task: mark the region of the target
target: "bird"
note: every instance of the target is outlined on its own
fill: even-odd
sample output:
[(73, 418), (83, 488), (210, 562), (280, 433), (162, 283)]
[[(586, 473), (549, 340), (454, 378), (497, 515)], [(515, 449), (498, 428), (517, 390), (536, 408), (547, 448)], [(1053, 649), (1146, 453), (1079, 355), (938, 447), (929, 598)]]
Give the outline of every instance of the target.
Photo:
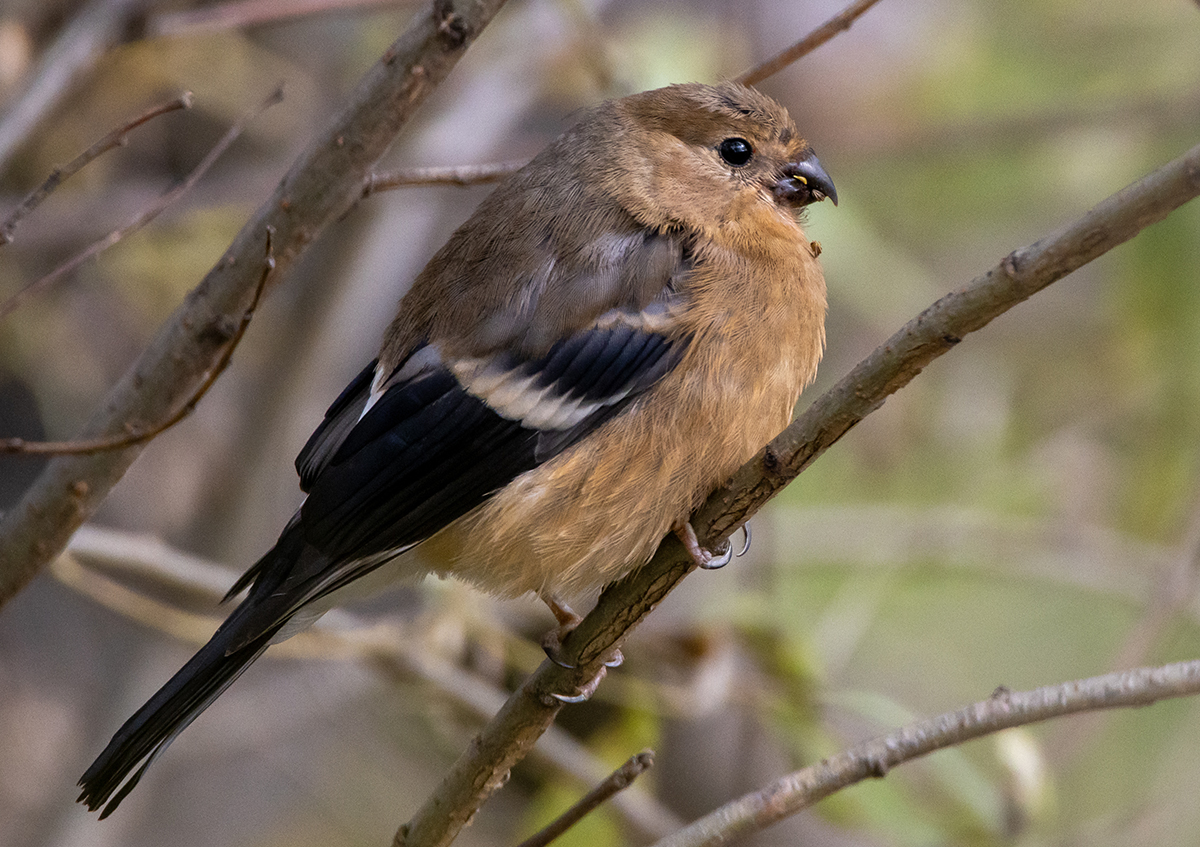
[(591, 109), (521, 169), (499, 184), (413, 280), (373, 359), (334, 401), (295, 461), (305, 499), (272, 548), (236, 581), (225, 600), (247, 592), (207, 644), (122, 726), (80, 780), (80, 801), (102, 818), (112, 813), (171, 742), (271, 644), (305, 627), (354, 588), (429, 575), (453, 576), (501, 598), (534, 593), (547, 603), (563, 630), (578, 620), (567, 601), (643, 566), (666, 535), (675, 531), (699, 566), (720, 565), (720, 556), (700, 547), (688, 518), (706, 497), (789, 423), (801, 391), (813, 378), (823, 350), (826, 288), (815, 245), (804, 233), (806, 206), (838, 195), (830, 178), (782, 105), (751, 87), (723, 82), (677, 84), (605, 102)]

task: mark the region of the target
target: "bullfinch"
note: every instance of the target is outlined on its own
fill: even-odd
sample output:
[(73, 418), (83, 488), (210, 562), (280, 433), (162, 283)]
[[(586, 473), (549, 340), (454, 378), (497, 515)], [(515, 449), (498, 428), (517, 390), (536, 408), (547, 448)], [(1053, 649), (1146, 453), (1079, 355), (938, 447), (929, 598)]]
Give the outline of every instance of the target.
[(789, 423), (800, 391), (813, 377), (824, 345), (825, 283), (816, 255), (801, 226), (800, 211), (811, 202), (838, 199), (831, 180), (782, 106), (754, 89), (729, 83), (676, 85), (606, 102), (590, 112), (490, 195), (427, 264), (402, 300), (377, 355), (334, 401), (295, 462), (306, 499), (269, 551), (236, 581), (227, 598), (249, 591), (206, 645), (122, 726), (81, 779), (80, 801), (109, 815), (163, 750), (271, 644), (316, 619), (350, 585), (449, 573), (499, 597), (539, 594), (566, 626), (572, 617), (565, 600), (612, 581), (645, 563), (668, 531), (677, 531), (698, 564), (711, 564), (713, 555), (699, 547), (687, 519), (704, 498)]

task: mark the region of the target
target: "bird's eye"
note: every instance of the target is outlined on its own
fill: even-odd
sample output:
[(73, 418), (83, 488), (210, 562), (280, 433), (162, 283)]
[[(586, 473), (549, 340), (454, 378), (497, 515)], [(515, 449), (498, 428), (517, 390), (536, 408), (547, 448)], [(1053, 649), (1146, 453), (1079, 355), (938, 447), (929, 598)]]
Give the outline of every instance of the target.
[(739, 137), (734, 137), (723, 140), (718, 147), (718, 152), (722, 159), (729, 164), (736, 167), (743, 166), (749, 162), (753, 155), (753, 149), (748, 141)]

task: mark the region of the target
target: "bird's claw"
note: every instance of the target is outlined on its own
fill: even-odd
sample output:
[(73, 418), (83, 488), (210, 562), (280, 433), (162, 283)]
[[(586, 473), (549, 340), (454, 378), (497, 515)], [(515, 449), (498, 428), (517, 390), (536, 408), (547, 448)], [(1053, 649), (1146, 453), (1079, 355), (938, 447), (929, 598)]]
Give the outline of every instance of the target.
[[(566, 660), (563, 642), (582, 620), (568, 605), (553, 595), (542, 595), (544, 600), (558, 621), (558, 626), (545, 633), (541, 640), (541, 646), (548, 659), (555, 664), (565, 669), (573, 670), (578, 666)], [(623, 655), (619, 649), (614, 649), (603, 661), (603, 665), (593, 679), (579, 689), (577, 694), (562, 694), (552, 691), (549, 696), (561, 703), (570, 704), (584, 702), (589, 698), (606, 674), (608, 668), (614, 668), (623, 664)]]
[[(734, 555), (732, 545), (727, 538), (723, 543), (721, 550), (715, 553), (709, 551), (700, 546), (695, 531), (690, 522), (686, 521), (674, 529), (677, 536), (697, 566), (702, 569), (709, 570), (716, 570), (724, 567), (731, 561)], [(743, 554), (748, 547), (748, 542), (743, 548)]]
[(719, 552), (711, 552), (701, 549), (702, 556), (696, 559), (697, 566), (702, 569), (709, 570), (715, 570), (723, 568), (731, 562), (734, 556), (732, 543), (727, 539), (722, 542)]
[(540, 645), (547, 658), (555, 664), (566, 669), (573, 669), (577, 666), (565, 660), (562, 642), (565, 635), (559, 628), (548, 630), (542, 638)]
[(566, 694), (555, 692), (549, 692), (549, 697), (560, 703), (569, 705), (583, 703), (590, 699), (607, 672), (607, 666), (601, 666), (595, 677), (580, 687), (576, 694)]
[(743, 543), (740, 550), (735, 555), (739, 558), (743, 556), (749, 551), (751, 544), (751, 532), (748, 520), (747, 522), (742, 525), (741, 530), (743, 534)]

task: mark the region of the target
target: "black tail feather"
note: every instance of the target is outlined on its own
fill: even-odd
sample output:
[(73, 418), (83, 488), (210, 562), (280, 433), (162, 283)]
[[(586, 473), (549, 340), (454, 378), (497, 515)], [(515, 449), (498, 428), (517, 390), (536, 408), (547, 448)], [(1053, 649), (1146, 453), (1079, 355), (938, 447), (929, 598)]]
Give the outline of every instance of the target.
[[(305, 561), (305, 544), (293, 521), (275, 546), (249, 571), (254, 584), (249, 595), (229, 616), (212, 638), (143, 706), (118, 731), (78, 783), (82, 788), (78, 800), (94, 811), (104, 806), (100, 819), (107, 817), (136, 785), (148, 767), (188, 725), (222, 693), (263, 652), (294, 613), (297, 605), (282, 584), (292, 575), (296, 565)], [(320, 557), (312, 550), (309, 558)]]
[(102, 753), (86, 771), (79, 782), (82, 790), (78, 800), (94, 811), (104, 805), (100, 818), (106, 818), (135, 786), (146, 769), (189, 724), (229, 686), (265, 650), (280, 624), (229, 656), (224, 649), (235, 629), (226, 625), (141, 708), (119, 729)]

